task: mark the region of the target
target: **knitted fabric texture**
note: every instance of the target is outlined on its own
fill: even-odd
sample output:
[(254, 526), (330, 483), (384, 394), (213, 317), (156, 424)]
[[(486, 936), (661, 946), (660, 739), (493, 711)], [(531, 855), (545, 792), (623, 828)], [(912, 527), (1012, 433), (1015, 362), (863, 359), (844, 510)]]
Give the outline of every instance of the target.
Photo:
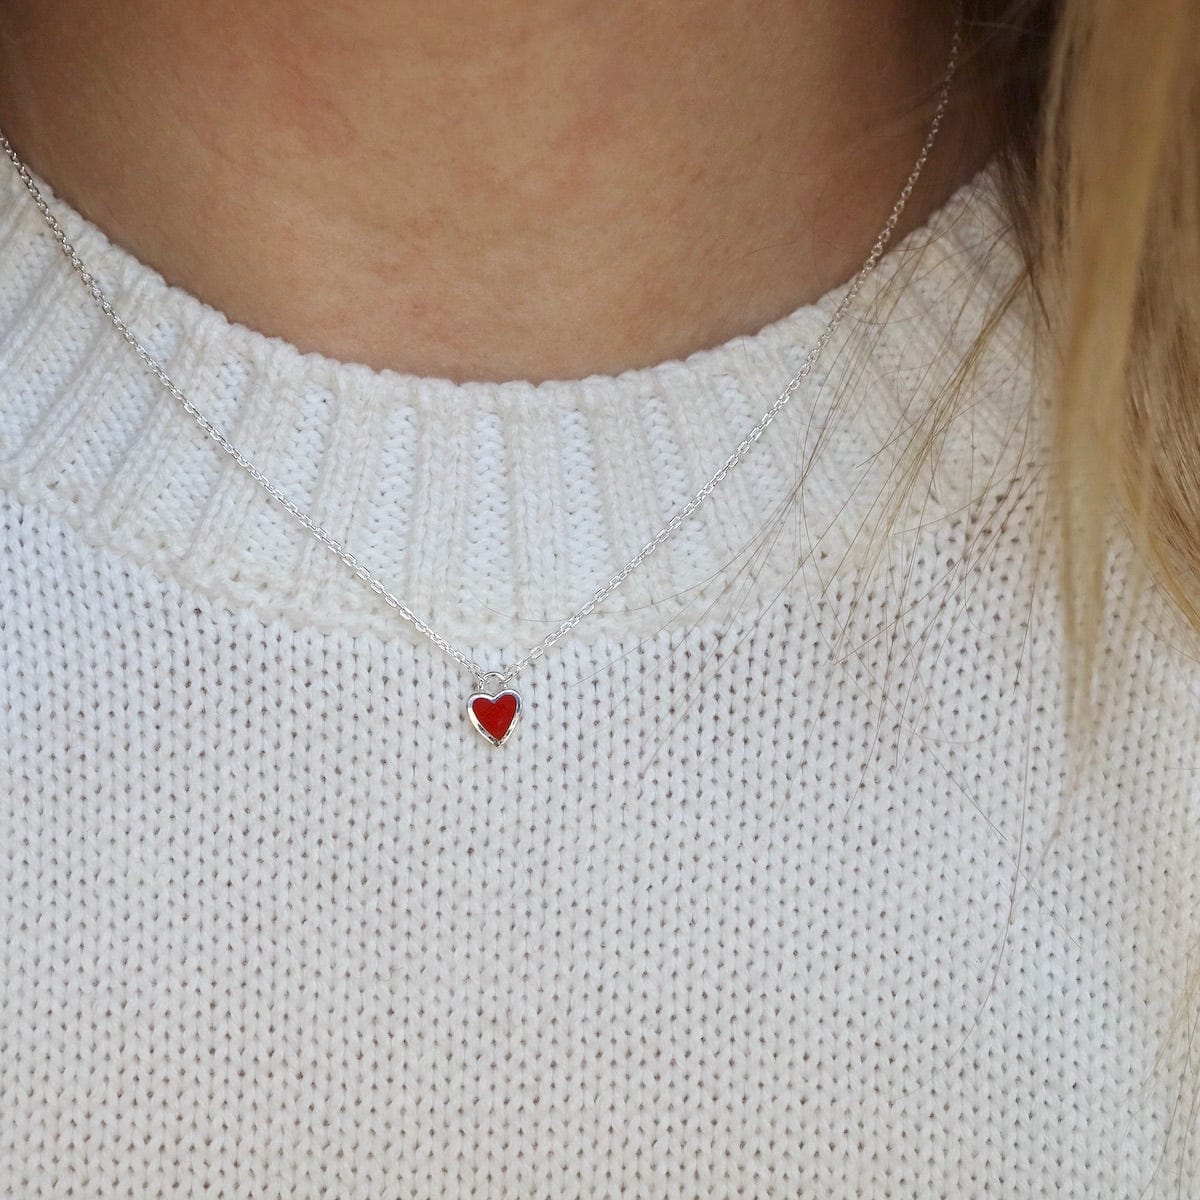
[[(404, 623), (215, 446), (163, 391), (91, 304), (11, 171), (0, 182), (0, 1189), (4, 1197), (244, 1197), (516, 1200), (1195, 1196), (1186, 978), (1197, 949), (1200, 686), (1196, 652), (1165, 603), (1136, 589), (1129, 555), (1114, 549), (1104, 725), (1079, 788), (1068, 790), (1059, 623), (1046, 535), (1046, 452), (1025, 302), (1010, 308), (927, 463), (906, 450), (934, 418), (946, 380), (1019, 267), (986, 171), (890, 252), (805, 386), (713, 498), (612, 597), (518, 680), (526, 711), (506, 746), (487, 746), (465, 719), (471, 678)], [(757, 332), (675, 362), (574, 381), (455, 383), (331, 361), (234, 324), (138, 262), (50, 193), (70, 236), (123, 315), (205, 414), (408, 605), (484, 662), (511, 663), (590, 596), (711, 474), (796, 370), (843, 288)]]

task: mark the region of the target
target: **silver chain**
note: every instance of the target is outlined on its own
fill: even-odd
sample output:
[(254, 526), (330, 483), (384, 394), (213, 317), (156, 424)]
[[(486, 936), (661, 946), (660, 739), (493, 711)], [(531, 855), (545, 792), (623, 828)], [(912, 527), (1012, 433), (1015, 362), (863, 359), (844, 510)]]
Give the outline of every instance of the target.
[(398, 598), (348, 550), (275, 486), (187, 397), (126, 324), (74, 248), (29, 171), (0, 130), (0, 146), (11, 161), (73, 269), (77, 272), (95, 303), (155, 377), (197, 424), (288, 512), (330, 550), (416, 630), (466, 669), (481, 683), (495, 680), (502, 687), (542, 656), (589, 615), (659, 548), (708, 498), (761, 437), (811, 371), (883, 255), (922, 172), (944, 120), (961, 49), (962, 4), (956, 6), (951, 46), (934, 113), (919, 154), (871, 250), (794, 376), (719, 468), (643, 547), (580, 607), (505, 671), (488, 670), (440, 634)]

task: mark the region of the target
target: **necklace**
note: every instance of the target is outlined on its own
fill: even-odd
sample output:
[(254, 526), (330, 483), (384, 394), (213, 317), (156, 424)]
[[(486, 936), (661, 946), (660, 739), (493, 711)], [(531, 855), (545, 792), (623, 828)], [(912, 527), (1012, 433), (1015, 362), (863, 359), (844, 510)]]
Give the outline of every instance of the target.
[(431, 643), (471, 673), (476, 688), (466, 700), (466, 716), (479, 734), (495, 747), (503, 744), (512, 733), (522, 712), (521, 696), (509, 685), (519, 673), (530, 667), (601, 604), (702, 505), (757, 442), (808, 375), (882, 257), (926, 163), (943, 122), (960, 53), (962, 17), (961, 4), (956, 4), (951, 44), (934, 111), (923, 144), (884, 225), (828, 321), (807, 352), (797, 372), (717, 470), (659, 530), (577, 610), (505, 670), (488, 669), (442, 635), (392, 593), (367, 567), (293, 502), (192, 403), (130, 329), (76, 251), (31, 174), (1, 130), (0, 147), (12, 163), (62, 251), (101, 311), (168, 393), (202, 429), (304, 527), (350, 568), (353, 573)]

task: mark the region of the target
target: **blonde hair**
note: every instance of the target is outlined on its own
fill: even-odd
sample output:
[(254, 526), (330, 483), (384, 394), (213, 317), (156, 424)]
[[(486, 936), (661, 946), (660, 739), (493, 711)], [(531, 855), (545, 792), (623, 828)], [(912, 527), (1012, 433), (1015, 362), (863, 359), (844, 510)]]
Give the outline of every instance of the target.
[[(1170, 597), (1190, 628), (1200, 636), (1200, 0), (967, 0), (964, 6), (975, 57), (976, 78), (992, 96), (1007, 205), (1017, 229), (1054, 366), (1050, 395), (1062, 590), (1068, 650), (1068, 688), (1075, 746), (1087, 746), (1096, 728), (1097, 647), (1107, 614), (1105, 579), (1112, 518), (1120, 519), (1148, 576)], [(1200, 976), (1195, 970), (1177, 1000), (1175, 1030), (1186, 1046), (1181, 1113), (1190, 1127), (1200, 1102), (1200, 1075), (1190, 1043), (1200, 1018)]]
[(1142, 561), (1200, 634), (1200, 0), (967, 0), (965, 8), (979, 80), (993, 92), (1007, 202), (1022, 242), (1055, 363), (1052, 418), (1058, 467), (1056, 489), (1062, 533), (1061, 579), (1071, 660), (1071, 694), (1077, 711), (1085, 710), (1095, 682), (1094, 650), (1105, 609), (1104, 580), (1108, 527), (1113, 516), (1122, 518)]

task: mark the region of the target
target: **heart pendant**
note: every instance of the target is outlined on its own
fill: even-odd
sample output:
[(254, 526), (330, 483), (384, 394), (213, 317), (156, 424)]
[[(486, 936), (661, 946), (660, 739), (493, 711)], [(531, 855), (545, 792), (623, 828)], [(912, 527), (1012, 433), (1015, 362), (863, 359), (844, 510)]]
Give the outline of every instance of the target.
[(467, 713), (473, 726), (483, 737), (496, 746), (503, 744), (512, 732), (521, 711), (520, 696), (514, 691), (507, 689), (494, 694), (474, 693), (468, 698)]

